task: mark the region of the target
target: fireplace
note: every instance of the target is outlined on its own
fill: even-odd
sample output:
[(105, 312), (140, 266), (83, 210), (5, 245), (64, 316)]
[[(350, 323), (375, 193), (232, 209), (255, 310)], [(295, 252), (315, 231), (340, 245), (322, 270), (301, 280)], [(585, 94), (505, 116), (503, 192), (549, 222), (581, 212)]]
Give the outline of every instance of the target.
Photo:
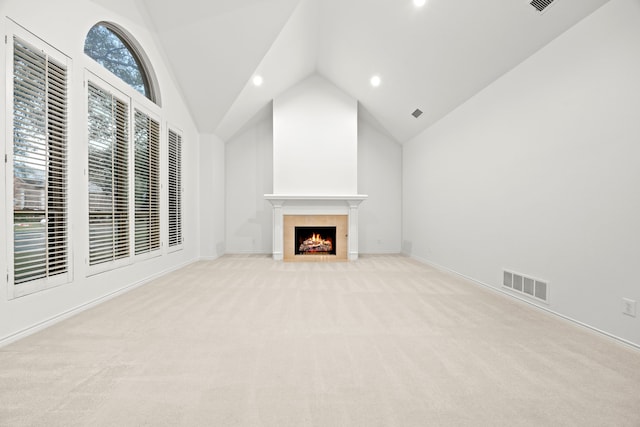
[[(364, 195), (342, 196), (327, 196), (281, 195), (269, 194), (264, 197), (270, 201), (273, 207), (273, 256), (274, 260), (313, 262), (358, 260), (358, 205), (368, 197)], [(320, 247), (322, 251), (301, 251), (301, 245), (307, 240), (311, 240), (308, 245)], [(331, 251), (326, 250), (327, 240), (331, 240), (332, 247)]]
[(294, 245), (295, 255), (336, 255), (336, 227), (326, 226), (297, 226), (295, 229), (295, 238)]
[[(273, 207), (273, 260), (314, 262), (323, 261), (345, 261), (358, 259), (358, 207), (368, 196), (358, 193), (358, 101), (321, 76), (313, 75), (275, 98), (273, 104), (273, 194), (264, 194)], [(296, 254), (299, 245), (290, 222), (298, 222), (296, 226), (336, 226), (335, 254), (310, 255)]]
[(319, 262), (330, 261), (346, 261), (348, 257), (348, 215), (284, 215), (283, 222), (283, 260), (288, 261)]

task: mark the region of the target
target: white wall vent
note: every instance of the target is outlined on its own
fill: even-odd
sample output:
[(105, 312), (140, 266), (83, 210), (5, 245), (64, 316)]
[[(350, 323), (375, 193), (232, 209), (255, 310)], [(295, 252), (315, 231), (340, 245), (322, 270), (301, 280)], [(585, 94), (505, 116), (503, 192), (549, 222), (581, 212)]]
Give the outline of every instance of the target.
[(541, 13), (545, 11), (549, 6), (553, 4), (555, 0), (534, 0), (530, 1), (528, 0), (530, 5), (534, 7), (537, 11)]
[(534, 278), (507, 270), (503, 270), (503, 286), (516, 292), (548, 303), (549, 286), (547, 281)]

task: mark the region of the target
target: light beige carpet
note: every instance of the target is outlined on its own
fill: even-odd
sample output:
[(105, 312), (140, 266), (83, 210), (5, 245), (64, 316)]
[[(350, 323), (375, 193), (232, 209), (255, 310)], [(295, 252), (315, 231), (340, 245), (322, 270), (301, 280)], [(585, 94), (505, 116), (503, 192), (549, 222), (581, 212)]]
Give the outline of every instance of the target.
[(385, 426), (640, 426), (640, 353), (600, 335), (483, 288), (400, 256), (365, 256), (352, 263), (282, 263), (263, 256), (227, 256), (215, 261), (198, 262), (0, 350), (0, 426), (333, 426), (364, 427)]

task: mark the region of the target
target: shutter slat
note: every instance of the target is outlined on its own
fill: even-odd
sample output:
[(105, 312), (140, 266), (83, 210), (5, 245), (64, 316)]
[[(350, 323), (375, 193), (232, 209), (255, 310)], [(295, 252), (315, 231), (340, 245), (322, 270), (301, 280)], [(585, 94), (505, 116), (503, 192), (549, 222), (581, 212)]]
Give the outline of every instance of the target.
[(89, 207), (90, 237), (89, 265), (94, 265), (129, 257), (128, 230), (128, 148), (129, 144), (128, 129), (128, 104), (89, 81)]
[(13, 122), (14, 218), (14, 284), (20, 284), (67, 272), (68, 245), (67, 236), (68, 231), (66, 210), (67, 188), (66, 152), (67, 136), (67, 70), (65, 65), (53, 59), (44, 52), (14, 36), (13, 51)]
[(169, 154), (168, 165), (168, 170), (169, 178), (168, 183), (169, 201), (169, 247), (176, 246), (182, 244), (182, 211), (181, 188), (181, 150), (182, 136), (170, 128), (168, 136), (168, 150)]
[(134, 166), (135, 184), (134, 188), (135, 208), (135, 254), (147, 253), (160, 248), (160, 236), (156, 229), (155, 224), (160, 222), (159, 201), (159, 123), (144, 113), (136, 109), (135, 113), (134, 144)]

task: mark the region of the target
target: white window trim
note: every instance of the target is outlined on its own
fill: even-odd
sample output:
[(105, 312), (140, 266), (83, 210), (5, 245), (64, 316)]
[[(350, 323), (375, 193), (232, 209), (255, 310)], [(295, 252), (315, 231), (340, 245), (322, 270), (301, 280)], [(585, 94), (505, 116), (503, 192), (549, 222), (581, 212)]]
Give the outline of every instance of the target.
[[(89, 218), (88, 199), (89, 189), (88, 162), (89, 158), (87, 151), (84, 161), (86, 174), (84, 191), (87, 198), (87, 206), (84, 220), (87, 238), (87, 252), (86, 257), (87, 277), (124, 267), (137, 262), (161, 256), (166, 245), (166, 236), (163, 230), (168, 217), (164, 214), (166, 203), (164, 187), (166, 165), (164, 151), (167, 142), (163, 135), (167, 132), (164, 127), (156, 106), (150, 101), (97, 63), (100, 73), (94, 73), (94, 70), (85, 70), (84, 87), (84, 108), (86, 120), (84, 126), (84, 143), (88, 144), (89, 137), (88, 108), (89, 82), (111, 93), (128, 104), (129, 131), (128, 164), (129, 196), (128, 200), (129, 224), (129, 257), (90, 266), (89, 255)], [(135, 255), (135, 156), (134, 137), (135, 113), (136, 109), (158, 122), (160, 135), (159, 166), (160, 192), (160, 247), (152, 251)], [(137, 100), (143, 100), (145, 105), (141, 105)], [(107, 79), (103, 78), (105, 74), (102, 70), (105, 70)]]
[(130, 49), (131, 54), (140, 62), (141, 68), (141, 73), (143, 73), (148, 81), (148, 88), (150, 92), (150, 99), (141, 94), (121, 79), (112, 73), (88, 55), (84, 53), (84, 57), (93, 65), (87, 65), (87, 69), (94, 70), (96, 66), (110, 76), (114, 77), (126, 87), (131, 89), (142, 98), (154, 105), (158, 107), (162, 107), (162, 99), (155, 70), (145, 51), (137, 40), (128, 30), (113, 22), (109, 21), (99, 21), (94, 26), (100, 25), (105, 27), (110, 31), (114, 33), (123, 40)]
[[(71, 98), (73, 83), (72, 76), (73, 64), (71, 58), (32, 33), (23, 28), (11, 20), (7, 19), (5, 59), (6, 70), (5, 129), (5, 186), (6, 226), (7, 296), (9, 300), (66, 284), (73, 281), (73, 238), (70, 223), (71, 219), (70, 208), (74, 203), (68, 202), (67, 215), (68, 226), (66, 231), (67, 251), (67, 271), (61, 274), (18, 284), (14, 284), (14, 247), (13, 176), (14, 172), (13, 163), (13, 134), (14, 108), (13, 104), (14, 82), (13, 76), (14, 72), (14, 49), (13, 38), (17, 37), (29, 44), (39, 49), (58, 62), (66, 66), (67, 74), (67, 149), (69, 144), (70, 127), (69, 123), (73, 114), (71, 107), (73, 103)], [(67, 150), (67, 165), (66, 174), (67, 180), (66, 197), (70, 199), (70, 188), (69, 159)]]
[[(84, 83), (84, 110), (86, 119), (84, 125), (84, 144), (88, 146), (84, 156), (85, 174), (85, 185), (84, 190), (86, 199), (86, 208), (84, 217), (87, 247), (86, 258), (87, 276), (90, 276), (130, 265), (133, 261), (133, 243), (132, 239), (133, 227), (133, 223), (132, 219), (134, 214), (130, 192), (133, 177), (131, 167), (132, 146), (131, 142), (132, 134), (131, 114), (132, 106), (131, 98), (117, 88), (90, 72), (86, 72)], [(119, 99), (126, 102), (128, 106), (129, 125), (128, 130), (129, 143), (127, 148), (128, 154), (128, 178), (129, 194), (128, 198), (129, 232), (129, 255), (124, 258), (98, 264), (90, 265), (90, 239), (89, 217), (90, 213), (89, 206), (89, 155), (88, 148), (89, 134), (88, 111), (89, 81), (95, 85), (111, 93)]]
[(146, 97), (142, 94), (138, 92), (121, 79), (87, 55), (83, 54), (85, 74), (85, 88), (86, 86), (86, 74), (90, 75), (99, 79), (127, 96), (135, 106), (145, 109), (156, 116), (162, 116), (162, 108)]

